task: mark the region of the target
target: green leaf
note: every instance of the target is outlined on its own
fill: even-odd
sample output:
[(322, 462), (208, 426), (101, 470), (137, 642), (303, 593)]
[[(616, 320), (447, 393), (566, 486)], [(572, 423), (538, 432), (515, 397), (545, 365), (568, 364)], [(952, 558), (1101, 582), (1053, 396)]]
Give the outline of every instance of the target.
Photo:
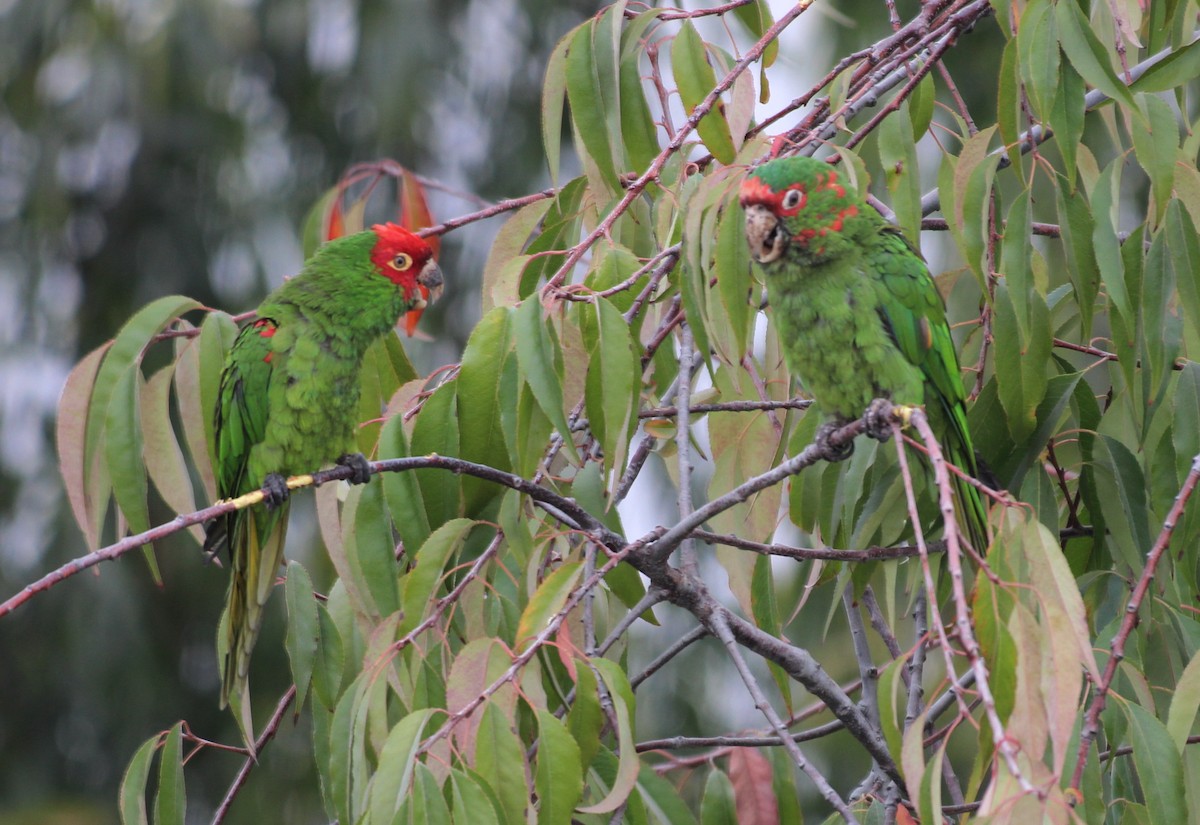
[[(761, 39), (775, 22), (767, 0), (754, 0), (752, 2), (741, 5), (734, 9), (734, 15), (750, 32), (756, 39)], [(778, 54), (779, 45), (778, 40), (772, 40), (764, 51), (761, 60), (764, 69), (769, 68), (774, 62)]]
[[(192, 458), (192, 464), (203, 488), (200, 493), (201, 500), (207, 502), (217, 499), (216, 486), (206, 433), (213, 417), (210, 409), (203, 408), (200, 396), (200, 346), (198, 337), (176, 340), (176, 360), (173, 373), (174, 377), (175, 405), (178, 413), (187, 450)], [(203, 531), (198, 529), (196, 536), (203, 537)]]
[(159, 782), (155, 802), (155, 825), (184, 825), (186, 809), (186, 795), (183, 770), (182, 735), (182, 723), (177, 723), (169, 732), (163, 746), (160, 761)]
[(634, 732), (635, 701), (626, 673), (616, 663), (606, 659), (594, 658), (591, 663), (607, 688), (612, 702), (612, 714), (617, 726), (619, 760), (617, 773), (605, 798), (592, 805), (579, 808), (580, 813), (604, 814), (616, 810), (630, 795), (638, 778), (640, 763), (635, 747)]
[[(149, 529), (148, 489), (140, 421), (140, 395), (142, 379), (139, 364), (133, 363), (116, 378), (105, 420), (105, 456), (116, 502), (128, 524), (129, 532), (139, 533)], [(143, 551), (155, 582), (161, 585), (161, 577), (152, 545), (146, 545)]]
[(1192, 657), (1176, 682), (1173, 695), (1171, 696), (1166, 729), (1178, 753), (1182, 756), (1200, 707), (1200, 652), (1196, 652)]
[(595, 164), (608, 188), (614, 193), (619, 192), (619, 181), (609, 137), (608, 114), (610, 109), (609, 102), (615, 103), (616, 87), (605, 90), (594, 39), (596, 20), (592, 19), (580, 26), (572, 36), (566, 58), (566, 89), (576, 134), (583, 144), (578, 148), (587, 154)]
[(1175, 114), (1167, 103), (1158, 97), (1147, 94), (1138, 97), (1145, 109), (1148, 128), (1140, 123), (1130, 123), (1130, 133), (1137, 160), (1151, 180), (1153, 202), (1160, 221), (1168, 200), (1171, 196), (1175, 173), (1176, 156), (1179, 143), (1179, 132)]
[(1120, 702), (1128, 719), (1133, 748), (1133, 760), (1142, 786), (1143, 794), (1152, 822), (1186, 822), (1188, 817), (1180, 755), (1165, 726), (1148, 710), (1131, 702)]
[(416, 554), (416, 566), (403, 578), (403, 600), (404, 616), (399, 627), (399, 632), (408, 633), (423, 621), (430, 602), (440, 585), (450, 558), (459, 551), (476, 522), (468, 519), (459, 518), (447, 522), (432, 533)]
[(1154, 93), (1170, 91), (1182, 86), (1200, 76), (1200, 40), (1196, 40), (1178, 49), (1146, 70), (1130, 87), (1133, 92), (1144, 93)]
[(903, 103), (896, 114), (883, 120), (878, 131), (878, 142), (880, 158), (887, 186), (891, 196), (898, 224), (908, 238), (919, 239), (922, 215), (921, 208), (921, 184), (914, 135), (908, 115), (908, 103)]
[[(460, 440), (458, 453), (461, 458), (508, 472), (512, 469), (500, 419), (503, 402), (502, 383), (506, 376), (504, 361), (513, 356), (512, 313), (505, 308), (497, 307), (483, 317), (472, 332), (462, 356), (459, 374), (456, 382)], [(490, 501), (500, 494), (501, 489), (493, 483), (472, 477), (464, 477), (462, 481), (464, 505), (468, 513), (477, 513)]]
[(624, 466), (630, 439), (637, 424), (637, 409), (641, 384), (639, 349), (623, 316), (608, 300), (597, 296), (593, 302), (580, 307), (583, 330), (589, 352), (585, 390), (585, 406), (591, 428), (600, 442), (604, 455), (604, 464), (607, 471), (619, 473)]
[(959, 157), (945, 156), (943, 167), (939, 175), (939, 188), (942, 198), (942, 212), (947, 215), (953, 236), (966, 262), (971, 268), (981, 288), (986, 291), (986, 280), (984, 274), (984, 256), (989, 230), (988, 219), (994, 173), (1000, 156), (989, 153), (988, 147), (997, 127), (982, 130), (965, 140)]
[(1101, 277), (1110, 301), (1125, 319), (1132, 319), (1134, 314), (1130, 298), (1127, 292), (1118, 235), (1120, 215), (1120, 186), (1123, 158), (1117, 158), (1103, 171), (1092, 193), (1092, 214), (1095, 221), (1092, 240)]
[(514, 212), (501, 228), (492, 243), (482, 274), (482, 313), (486, 316), (495, 306), (505, 307), (518, 301), (520, 278), (530, 260), (521, 254), (530, 242), (531, 237), (556, 201), (552, 198), (546, 198), (529, 204)]
[(1086, 81), (1125, 107), (1128, 112), (1142, 118), (1128, 87), (1118, 78), (1111, 64), (1109, 56), (1078, 4), (1074, 2), (1057, 2), (1054, 7), (1056, 27), (1061, 46), (1069, 61)]
[[(201, 408), (203, 412), (204, 436), (210, 475), (215, 464), (215, 417), (212, 413), (217, 407), (220, 391), (220, 383), (227, 355), (238, 335), (239, 329), (230, 316), (221, 312), (210, 312), (202, 323), (198, 344), (199, 350), (199, 364), (198, 391)], [(198, 463), (202, 460), (197, 456)]]
[(87, 418), (84, 467), (89, 469), (99, 449), (113, 392), (117, 389), (118, 381), (133, 366), (140, 363), (141, 355), (151, 339), (176, 318), (186, 312), (201, 307), (197, 301), (180, 296), (165, 296), (142, 308), (121, 328), (104, 357), (96, 376)]
[(468, 773), (458, 770), (452, 770), (450, 776), (450, 799), (452, 820), (458, 825), (500, 825), (497, 808), (493, 801), (495, 794), (490, 794)]
[(1058, 91), (1048, 121), (1054, 136), (1054, 140), (1062, 156), (1064, 169), (1069, 187), (1073, 191), (1076, 185), (1077, 173), (1077, 154), (1082, 141), (1086, 111), (1085, 98), (1086, 90), (1084, 81), (1070, 64), (1060, 64), (1059, 71)]
[(418, 762), (413, 765), (413, 779), (409, 793), (403, 801), (399, 814), (398, 821), (415, 825), (450, 825), (451, 820), (450, 811), (438, 780), (430, 769), (424, 763)]
[(344, 643), (336, 624), (324, 605), (318, 604), (318, 636), (319, 640), (312, 672), (312, 686), (314, 694), (326, 709), (333, 710), (339, 697), (344, 670), (345, 656)]
[(527, 792), (525, 748), (513, 731), (510, 722), (494, 702), (489, 701), (485, 704), (477, 735), (475, 751), (475, 768), (494, 794), (499, 798), (506, 821), (512, 825), (526, 822)]
[(529, 641), (544, 630), (551, 620), (561, 611), (583, 571), (583, 564), (579, 562), (569, 562), (563, 564), (546, 577), (529, 600), (521, 616), (516, 637), (517, 648), (521, 649)]
[[(460, 449), (460, 434), (455, 380), (442, 384), (426, 399), (413, 425), (411, 451), (413, 455), (429, 455), (458, 456)], [(440, 469), (422, 469), (414, 471), (420, 488), (429, 526), (439, 524), (462, 515), (462, 485), (460, 475)]]
[(729, 334), (733, 347), (728, 356), (731, 363), (739, 363), (749, 350), (758, 308), (757, 284), (752, 275), (749, 252), (744, 233), (744, 212), (730, 205), (722, 211), (717, 226), (717, 236), (713, 259), (719, 297), (730, 327)]
[(639, 62), (640, 52), (635, 52), (619, 62), (621, 137), (635, 172), (640, 173), (648, 169), (657, 158), (659, 151), (659, 141), (657, 127), (647, 101), (642, 83)]
[(1082, 192), (1067, 192), (1060, 187), (1056, 187), (1058, 214), (1067, 273), (1075, 293), (1075, 304), (1079, 310), (1083, 334), (1085, 338), (1091, 335), (1092, 323), (1099, 286), (1100, 278), (1093, 239), (1094, 221)]
[[(690, 117), (697, 106), (712, 92), (716, 85), (716, 77), (707, 55), (706, 45), (689, 19), (685, 20), (674, 40), (671, 50), (672, 71), (685, 110)], [(733, 163), (737, 154), (723, 109), (723, 102), (718, 98), (713, 107), (702, 117), (697, 125), (697, 132), (708, 150), (722, 163), (727, 165)]]
[(538, 822), (553, 825), (570, 821), (572, 812), (582, 796), (583, 782), (580, 749), (561, 721), (542, 707), (537, 709), (538, 732), (539, 736), (535, 778), (535, 787), (538, 797)]
[[(430, 525), (416, 472), (381, 473), (384, 496), (389, 515), (407, 551), (414, 551), (422, 545), (430, 533)], [(403, 425), (403, 415), (397, 414), (387, 419), (380, 436), (378, 452), (380, 460), (395, 458), (408, 457), (410, 453)]]
[(557, 364), (560, 352), (557, 342), (549, 331), (538, 300), (530, 298), (525, 300), (515, 312), (515, 326), (513, 333), (515, 338), (518, 363), (522, 377), (531, 390), (538, 405), (562, 437), (564, 446), (573, 461), (578, 463), (579, 458), (574, 446), (564, 410), (562, 379)]
[(1168, 205), (1163, 223), (1166, 236), (1168, 263), (1175, 271), (1175, 286), (1184, 321), (1184, 337), (1188, 351), (1194, 358), (1200, 346), (1200, 281), (1194, 276), (1200, 269), (1200, 246), (1193, 220), (1178, 200), (1172, 200)]
[(907, 711), (906, 704), (906, 690), (901, 674), (909, 665), (909, 660), (906, 656), (891, 661), (884, 667), (879, 676), (878, 691), (880, 726), (893, 759), (899, 760), (902, 750), (904, 727), (904, 718)]
[(285, 599), (287, 608), (288, 622), (285, 644), (291, 667), (293, 681), (297, 690), (295, 705), (297, 712), (302, 708), (311, 681), (320, 639), (320, 621), (317, 601), (313, 593), (312, 582), (306, 569), (296, 561), (288, 561), (285, 585)]
[(372, 822), (390, 823), (409, 794), (424, 730), (437, 711), (424, 709), (413, 712), (402, 719), (391, 729), (380, 753), (378, 765), (373, 773), (368, 794), (368, 808)]
[(153, 756), (157, 749), (161, 735), (155, 734), (144, 742), (137, 750), (127, 766), (121, 782), (119, 796), (119, 811), (122, 825), (148, 825), (148, 815), (145, 795)]
[(733, 785), (728, 776), (720, 769), (712, 768), (704, 785), (700, 821), (701, 825), (737, 825), (738, 821)]
[(385, 513), (381, 483), (353, 487), (343, 515), (352, 518), (352, 529), (346, 540), (346, 550), (357, 579), (361, 584), (359, 593), (369, 594), (371, 605), (380, 617), (387, 617), (399, 609), (397, 580), (398, 570), (390, 523)]
[(1017, 39), (1020, 69), (1036, 118), (1047, 119), (1053, 109), (1058, 92), (1060, 72), (1060, 56), (1054, 8), (1048, 0), (1032, 0), (1021, 15)]
[(575, 699), (570, 708), (566, 720), (570, 734), (578, 746), (581, 765), (591, 765), (600, 745), (600, 735), (606, 721), (600, 704), (597, 679), (590, 666), (581, 661), (577, 664), (575, 691)]

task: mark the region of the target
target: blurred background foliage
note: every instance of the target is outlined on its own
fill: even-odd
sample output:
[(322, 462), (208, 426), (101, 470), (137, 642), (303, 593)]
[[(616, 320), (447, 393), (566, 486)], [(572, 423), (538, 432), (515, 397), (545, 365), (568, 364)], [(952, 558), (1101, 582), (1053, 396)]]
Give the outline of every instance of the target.
[[(441, 219), (477, 209), (476, 200), (523, 194), (547, 185), (539, 138), (539, 99), (545, 57), (562, 34), (597, 9), (597, 3), (554, 0), (442, 0), (436, 3), (348, 0), (0, 0), (0, 593), (13, 593), (41, 572), (87, 551), (63, 497), (54, 457), (53, 422), (58, 393), (69, 369), (81, 356), (111, 337), (138, 306), (175, 292), (232, 312), (247, 310), (301, 263), (300, 229), (305, 213), (350, 163), (389, 156), (447, 187), (430, 191), (434, 214)], [(144, 738), (186, 717), (201, 735), (237, 739), (229, 717), (217, 711), (214, 632), (226, 588), (226, 571), (199, 565), (194, 543), (186, 538), (159, 548), (166, 588), (156, 589), (141, 558), (132, 558), (47, 593), (0, 626), (0, 821), (115, 822), (117, 785), (131, 753)], [(498, 220), (458, 230), (443, 247), (442, 264), (454, 285), (421, 323), (434, 342), (408, 341), (406, 349), (423, 370), (455, 360), (479, 315), (478, 276)], [(229, 821), (296, 822), (321, 810), (305, 730), (287, 725)], [(240, 760), (213, 758), (210, 752), (187, 772), (195, 800), (219, 798)], [(261, 658), (276, 657), (281, 678), (286, 672), (281, 622), (266, 630)], [(196, 822), (209, 816), (194, 801)]]

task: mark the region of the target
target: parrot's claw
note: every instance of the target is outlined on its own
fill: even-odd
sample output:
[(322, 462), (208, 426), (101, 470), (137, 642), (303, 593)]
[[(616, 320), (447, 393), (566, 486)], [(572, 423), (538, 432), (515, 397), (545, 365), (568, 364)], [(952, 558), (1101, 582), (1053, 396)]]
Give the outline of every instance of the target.
[(370, 481), (371, 473), (368, 461), (362, 453), (348, 453), (338, 458), (335, 463), (339, 466), (345, 466), (350, 468), (352, 472), (347, 481), (351, 484), (365, 484)]
[(887, 442), (892, 436), (892, 424), (897, 421), (897, 415), (902, 408), (894, 405), (888, 399), (878, 398), (871, 402), (864, 414), (864, 421), (867, 435), (881, 442)]
[(280, 506), (288, 500), (290, 493), (285, 477), (278, 473), (270, 473), (265, 477), (262, 489), (265, 504), (269, 510)]
[(819, 427), (814, 438), (814, 443), (818, 448), (821, 458), (831, 463), (839, 462), (847, 459), (853, 454), (854, 448), (853, 441), (838, 445), (831, 444), (829, 440), (831, 434), (841, 428), (842, 424), (835, 422), (828, 422)]

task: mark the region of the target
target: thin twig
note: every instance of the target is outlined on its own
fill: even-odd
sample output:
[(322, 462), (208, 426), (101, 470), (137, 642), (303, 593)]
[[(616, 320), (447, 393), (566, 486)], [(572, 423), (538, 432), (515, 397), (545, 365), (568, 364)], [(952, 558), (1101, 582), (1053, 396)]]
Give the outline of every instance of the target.
[(723, 644), (735, 668), (741, 677), (757, 708), (765, 717), (793, 761), (813, 782), (824, 799), (851, 825), (857, 825), (858, 820), (849, 807), (820, 771), (805, 757), (789, 734), (783, 722), (766, 697), (742, 656), (723, 609), (712, 612), (708, 626)]
[[(293, 684), (285, 693), (277, 705), (275, 710), (255, 743), (255, 753), (261, 754), (265, 746), (275, 735), (288, 709), (297, 694), (297, 689)], [(220, 825), (224, 820), (236, 796), (245, 783), (250, 772), (257, 763), (256, 757), (248, 754), (237, 775), (231, 784), (224, 798), (213, 816), (212, 825)]]
[(1152, 547), (1147, 555), (1145, 565), (1126, 605), (1121, 625), (1112, 640), (1108, 661), (1084, 718), (1081, 730), (1076, 762), (1069, 787), (1078, 792), (1091, 745), (1098, 735), (1100, 728), (1100, 717), (1105, 708), (1116, 670), (1123, 658), (1126, 643), (1139, 621), (1139, 608), (1153, 581), (1158, 564), (1169, 545), (1173, 533), (1200, 478), (1200, 453), (1193, 458), (1190, 470), (1174, 500), (1173, 504)]

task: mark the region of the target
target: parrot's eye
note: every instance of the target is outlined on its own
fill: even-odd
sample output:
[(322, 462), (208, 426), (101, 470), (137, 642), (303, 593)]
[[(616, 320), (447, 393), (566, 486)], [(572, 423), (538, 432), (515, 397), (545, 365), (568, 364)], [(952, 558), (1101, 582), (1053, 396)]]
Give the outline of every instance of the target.
[(782, 199), (781, 204), (784, 209), (789, 211), (797, 209), (801, 206), (803, 199), (803, 192), (797, 189), (791, 189), (786, 192)]
[(391, 267), (397, 270), (402, 271), (409, 269), (412, 264), (412, 257), (405, 253), (397, 253), (390, 262)]

